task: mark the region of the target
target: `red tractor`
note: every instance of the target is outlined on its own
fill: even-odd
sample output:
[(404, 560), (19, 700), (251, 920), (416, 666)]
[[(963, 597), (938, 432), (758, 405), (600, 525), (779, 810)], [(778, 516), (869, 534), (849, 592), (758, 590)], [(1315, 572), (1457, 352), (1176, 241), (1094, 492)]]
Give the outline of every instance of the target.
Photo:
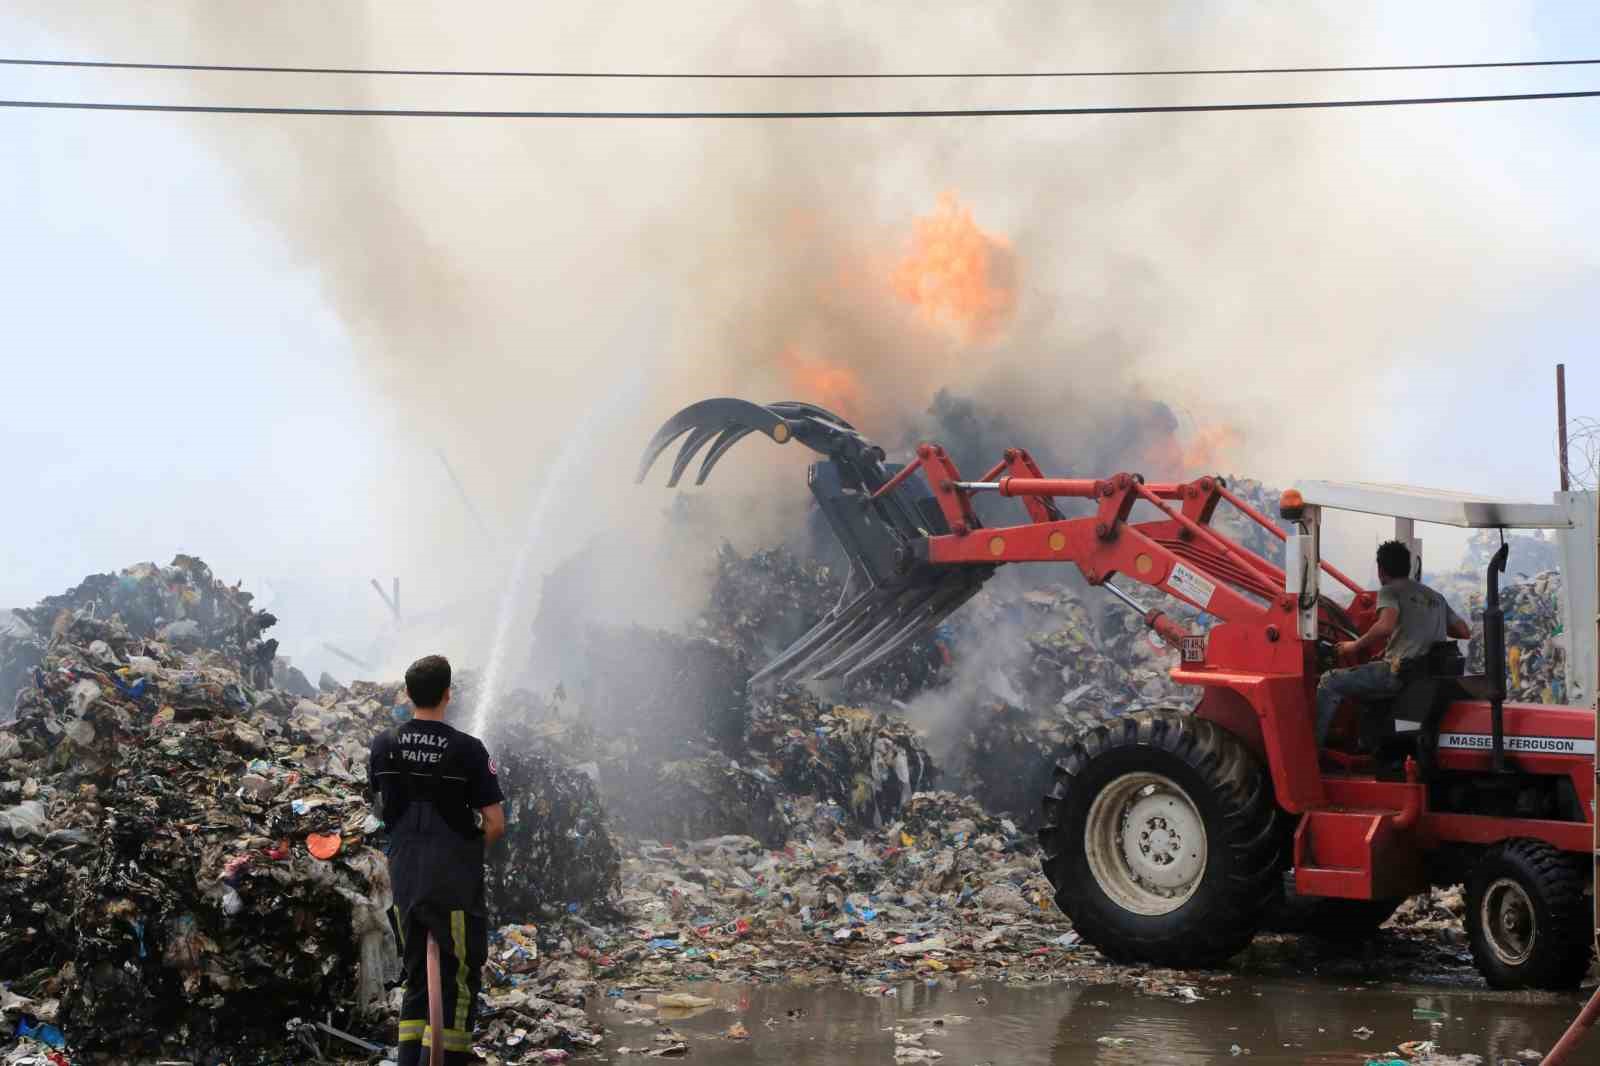
[[(1299, 902), (1311, 901), (1321, 931), (1352, 938), (1373, 932), (1405, 898), (1436, 884), (1466, 884), (1469, 943), (1478, 967), (1495, 988), (1562, 988), (1579, 982), (1592, 957), (1596, 723), (1593, 709), (1506, 703), (1504, 630), (1496, 584), (1507, 558), (1503, 547), (1489, 569), (1484, 619), (1486, 674), (1469, 676), (1452, 644), (1391, 700), (1343, 707), (1326, 750), (1314, 741), (1314, 693), (1337, 640), (1356, 637), (1376, 620), (1376, 596), (1318, 557), (1323, 508), (1393, 515), (1400, 539), (1411, 540), (1414, 520), (1490, 528), (1573, 527), (1573, 509), (1372, 486), (1312, 483), (1284, 493), (1279, 513), (1293, 528), (1287, 534), (1212, 476), (1181, 483), (1148, 483), (1132, 472), (1099, 478), (1045, 478), (1027, 452), (1013, 448), (977, 480), (964, 480), (944, 448), (926, 442), (901, 466), (835, 414), (808, 404), (713, 399), (689, 406), (664, 424), (646, 449), (639, 480), (668, 445), (686, 435), (669, 475), (674, 486), (708, 443), (696, 484), (741, 437), (758, 432), (781, 444), (795, 438), (826, 457), (809, 468), (811, 492), (853, 563), (839, 604), (756, 677), (850, 678), (934, 628), (1005, 563), (1072, 562), (1088, 582), (1118, 596), (1182, 654), (1172, 678), (1201, 690), (1194, 710), (1141, 710), (1080, 734), (1062, 751), (1042, 807), (1041, 856), (1058, 904), (1084, 938), (1110, 958), (1175, 966), (1212, 966), (1245, 948), (1283, 895), (1287, 871)], [(1220, 534), (1210, 520), (1224, 502), (1285, 543), (1284, 568)], [(1117, 576), (1159, 589), (1212, 620), (1202, 634), (1160, 611), (1147, 611), (1112, 582)], [(1017, 524), (984, 524), (973, 503), (979, 492), (1014, 498), (1022, 505)], [(1325, 578), (1348, 591), (1343, 605), (1321, 591)]]

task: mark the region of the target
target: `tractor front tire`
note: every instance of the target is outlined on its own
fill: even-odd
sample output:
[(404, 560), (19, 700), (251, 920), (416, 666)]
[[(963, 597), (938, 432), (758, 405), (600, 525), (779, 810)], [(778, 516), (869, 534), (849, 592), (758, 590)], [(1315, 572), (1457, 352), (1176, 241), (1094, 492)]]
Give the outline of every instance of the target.
[(1192, 968), (1219, 964), (1249, 945), (1272, 901), (1280, 894), (1287, 826), (1262, 764), (1238, 739), (1216, 724), (1179, 711), (1139, 711), (1077, 736), (1057, 764), (1052, 787), (1044, 799), (1040, 837), (1044, 871), (1054, 887), (1056, 902), (1083, 938), (1113, 960)]
[(1492, 988), (1567, 990), (1577, 986), (1588, 969), (1594, 938), (1583, 860), (1541, 841), (1519, 837), (1488, 848), (1472, 869), (1466, 884), (1466, 926), (1475, 963)]

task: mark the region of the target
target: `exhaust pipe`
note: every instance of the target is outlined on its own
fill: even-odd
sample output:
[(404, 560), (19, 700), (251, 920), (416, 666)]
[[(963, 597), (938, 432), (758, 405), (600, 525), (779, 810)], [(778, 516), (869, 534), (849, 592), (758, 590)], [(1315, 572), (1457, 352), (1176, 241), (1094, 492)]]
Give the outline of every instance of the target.
[(1489, 687), (1492, 737), (1492, 773), (1505, 773), (1503, 711), (1506, 694), (1507, 656), (1505, 637), (1504, 616), (1499, 597), (1499, 574), (1504, 574), (1510, 546), (1503, 543), (1490, 561), (1487, 570), (1487, 591), (1483, 622), (1485, 672)]

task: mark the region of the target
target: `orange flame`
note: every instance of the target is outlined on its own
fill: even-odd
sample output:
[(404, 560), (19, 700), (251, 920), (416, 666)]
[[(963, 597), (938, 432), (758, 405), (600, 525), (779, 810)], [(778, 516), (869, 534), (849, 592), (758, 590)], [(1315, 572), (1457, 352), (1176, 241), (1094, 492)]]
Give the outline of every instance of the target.
[(952, 325), (969, 341), (988, 340), (997, 335), (1010, 318), (1016, 299), (1013, 281), (1014, 264), (1008, 242), (977, 227), (969, 210), (960, 204), (953, 193), (943, 193), (932, 215), (917, 219), (909, 251), (895, 267), (890, 280), (897, 297), (916, 308), (927, 319)]
[(790, 391), (795, 398), (818, 404), (853, 422), (861, 417), (865, 391), (858, 374), (849, 367), (828, 362), (821, 358), (790, 347), (779, 354), (779, 363), (785, 373)]
[(1232, 426), (1218, 423), (1198, 428), (1186, 441), (1180, 441), (1176, 435), (1168, 435), (1146, 447), (1145, 461), (1155, 476), (1196, 476), (1221, 472), (1230, 452), (1242, 441), (1242, 435)]

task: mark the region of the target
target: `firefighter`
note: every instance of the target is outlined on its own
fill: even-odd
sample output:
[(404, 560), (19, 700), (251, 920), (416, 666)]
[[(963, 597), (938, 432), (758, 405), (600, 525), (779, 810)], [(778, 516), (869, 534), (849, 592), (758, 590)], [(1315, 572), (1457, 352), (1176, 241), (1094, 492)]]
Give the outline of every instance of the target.
[[(388, 859), (395, 905), (392, 916), (403, 959), (404, 991), (398, 1033), (398, 1066), (417, 1066), (434, 1042), (442, 1040), (446, 1064), (470, 1063), (472, 1030), (487, 947), (484, 853), (505, 831), (503, 799), (495, 764), (481, 741), (443, 721), (450, 703), (451, 666), (443, 656), (431, 655), (415, 661), (405, 673), (405, 685), (415, 711), (413, 718), (373, 739), (369, 760), (369, 791), (381, 801), (380, 814), (389, 836)], [(436, 941), (443, 1006), (443, 1033), (434, 1032), (428, 1020), (428, 940)]]
[(1322, 676), (1317, 692), (1316, 736), (1319, 747), (1323, 745), (1340, 703), (1347, 698), (1370, 698), (1396, 695), (1410, 677), (1419, 675), (1434, 646), (1446, 640), (1470, 639), (1471, 627), (1452, 610), (1442, 595), (1410, 577), (1412, 558), (1407, 544), (1393, 539), (1380, 545), (1376, 558), (1380, 588), (1377, 601), (1378, 614), (1374, 624), (1357, 640), (1340, 642), (1336, 649), (1340, 662), (1357, 663), (1370, 651), (1382, 647), (1382, 659), (1329, 671)]

